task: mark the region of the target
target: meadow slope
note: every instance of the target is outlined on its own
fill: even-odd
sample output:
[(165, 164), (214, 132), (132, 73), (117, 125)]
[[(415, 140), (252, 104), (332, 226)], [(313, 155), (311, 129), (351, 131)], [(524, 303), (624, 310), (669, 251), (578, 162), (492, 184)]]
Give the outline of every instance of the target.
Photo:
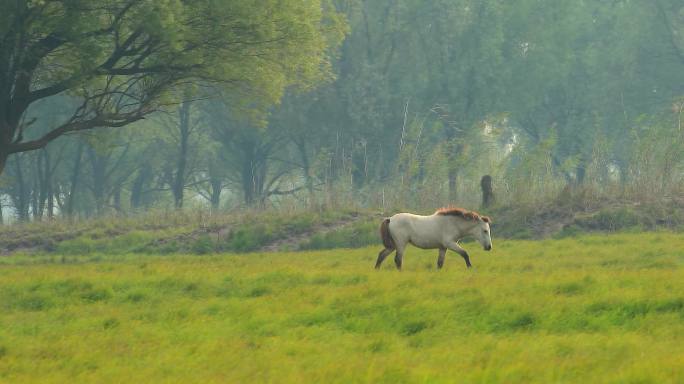
[(467, 271), (459, 256), (449, 253), (444, 271), (435, 270), (436, 252), (408, 249), (403, 272), (396, 272), (390, 259), (379, 272), (372, 269), (379, 247), (291, 253), (192, 256), (98, 255), (16, 255), (0, 258), (0, 382), (17, 383), (106, 382), (217, 382), (435, 383), (446, 382), (524, 383), (536, 382), (684, 383), (684, 234), (659, 232), (638, 234), (590, 235), (558, 240), (530, 241), (496, 241), (492, 252), (485, 253), (475, 244), (466, 244), (475, 268)]

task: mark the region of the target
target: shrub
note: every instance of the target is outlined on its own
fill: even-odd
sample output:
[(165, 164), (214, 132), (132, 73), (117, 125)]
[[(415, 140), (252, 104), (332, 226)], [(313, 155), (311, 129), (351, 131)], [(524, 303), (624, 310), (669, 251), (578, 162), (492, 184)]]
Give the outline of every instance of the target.
[(54, 251), (61, 254), (78, 255), (86, 255), (95, 252), (110, 254), (128, 253), (143, 248), (156, 237), (156, 233), (147, 233), (139, 231), (133, 231), (118, 236), (114, 234), (107, 233), (103, 233), (102, 236), (83, 235), (73, 239), (65, 240), (52, 247)]
[(615, 231), (638, 226), (641, 222), (640, 216), (633, 210), (631, 208), (624, 207), (616, 209), (604, 209), (589, 217), (576, 219), (575, 222), (579, 227), (590, 230), (596, 230)]
[(378, 223), (371, 221), (367, 221), (325, 233), (315, 235), (308, 241), (301, 245), (302, 249), (312, 250), (321, 249), (348, 248), (357, 248), (375, 244), (381, 244), (378, 233)]
[(88, 254), (94, 251), (95, 247), (96, 240), (90, 238), (84, 237), (80, 237), (73, 239), (64, 241), (58, 244), (55, 248), (57, 253), (64, 254), (79, 255), (83, 255)]
[(214, 241), (210, 237), (210, 236), (206, 234), (199, 237), (193, 241), (190, 248), (193, 253), (200, 254), (206, 254), (214, 251), (215, 247)]
[(563, 228), (560, 232), (554, 235), (554, 238), (558, 239), (562, 238), (571, 237), (576, 237), (582, 233), (582, 230), (579, 226), (575, 224), (571, 224), (564, 227)]
[(272, 237), (272, 230), (265, 225), (261, 224), (249, 225), (238, 229), (231, 234), (221, 249), (230, 251), (243, 252), (254, 251), (269, 241)]

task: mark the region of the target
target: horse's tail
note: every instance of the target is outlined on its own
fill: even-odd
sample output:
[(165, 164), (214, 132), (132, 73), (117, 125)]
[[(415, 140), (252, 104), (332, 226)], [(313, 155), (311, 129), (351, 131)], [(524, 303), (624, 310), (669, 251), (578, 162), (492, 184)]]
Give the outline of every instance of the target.
[(384, 245), (386, 249), (394, 249), (396, 248), (394, 242), (394, 241), (390, 233), (389, 228), (390, 218), (385, 218), (387, 219), (384, 219), (380, 226), (380, 233), (383, 244)]

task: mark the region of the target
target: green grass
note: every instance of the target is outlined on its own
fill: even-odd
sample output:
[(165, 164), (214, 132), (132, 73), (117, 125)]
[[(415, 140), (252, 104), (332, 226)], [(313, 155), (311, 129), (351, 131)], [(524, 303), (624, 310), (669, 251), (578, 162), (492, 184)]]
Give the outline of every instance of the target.
[(50, 221), (19, 223), (9, 226), (0, 226), (0, 250), (4, 253), (51, 253), (57, 255), (87, 255), (95, 253), (113, 255), (125, 253), (152, 254), (204, 254), (220, 252), (252, 252), (275, 241), (313, 231), (321, 227), (350, 220), (357, 215), (368, 217), (372, 214), (347, 211), (302, 212), (276, 212), (248, 211), (237, 213), (225, 213), (211, 214), (201, 211), (153, 212), (128, 217), (117, 216), (78, 220), (59, 219)]
[(379, 272), (372, 269), (379, 247), (295, 253), (187, 256), (81, 255), (11, 256), (0, 260), (0, 382), (23, 383), (58, 382), (212, 382), (439, 383), (443, 382), (528, 383), (574, 382), (589, 383), (680, 383), (684, 381), (684, 235), (672, 233), (598, 235), (542, 241), (496, 241), (493, 252), (484, 252), (475, 244), (466, 244), (475, 268), (467, 271), (461, 258), (449, 253), (444, 271), (435, 270), (436, 252), (408, 249), (402, 273), (395, 271), (390, 258)]
[(309, 250), (331, 249), (342, 248), (357, 248), (379, 243), (379, 236), (378, 232), (380, 219), (376, 218), (372, 220), (364, 220), (344, 227), (339, 229), (313, 235), (310, 239), (301, 245), (302, 249)]

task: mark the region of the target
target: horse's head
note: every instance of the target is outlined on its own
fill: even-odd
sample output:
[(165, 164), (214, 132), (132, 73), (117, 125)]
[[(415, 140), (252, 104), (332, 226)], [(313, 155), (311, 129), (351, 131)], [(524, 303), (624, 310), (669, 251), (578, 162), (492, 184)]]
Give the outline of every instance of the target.
[(486, 251), (490, 251), (492, 248), (491, 232), (490, 227), (491, 219), (486, 216), (482, 216), (477, 219), (477, 224), (471, 229), (470, 234), (476, 238)]

